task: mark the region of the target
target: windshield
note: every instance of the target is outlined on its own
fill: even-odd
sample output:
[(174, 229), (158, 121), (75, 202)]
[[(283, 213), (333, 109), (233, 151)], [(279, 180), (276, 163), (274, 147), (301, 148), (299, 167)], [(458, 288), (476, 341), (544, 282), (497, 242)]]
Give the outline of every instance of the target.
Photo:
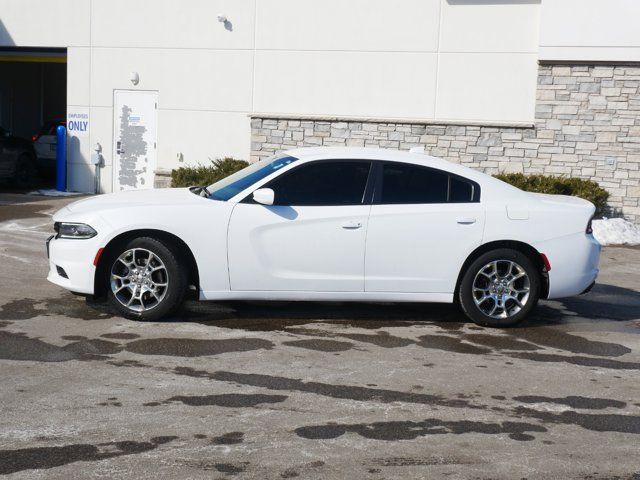
[(226, 201), (233, 197), (242, 191), (276, 171), (298, 160), (294, 157), (281, 155), (263, 160), (253, 164), (207, 187), (207, 189), (210, 193), (209, 198), (216, 200)]

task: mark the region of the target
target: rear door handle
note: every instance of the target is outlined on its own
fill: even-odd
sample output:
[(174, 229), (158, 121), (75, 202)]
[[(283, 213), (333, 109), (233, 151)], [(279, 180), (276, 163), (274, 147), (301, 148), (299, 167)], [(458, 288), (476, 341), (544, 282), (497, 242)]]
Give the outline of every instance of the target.
[(476, 218), (470, 217), (458, 217), (456, 221), (457, 221), (458, 224), (466, 225), (470, 225), (476, 223)]
[(357, 221), (348, 221), (341, 224), (342, 228), (347, 229), (358, 229), (362, 227), (362, 223)]

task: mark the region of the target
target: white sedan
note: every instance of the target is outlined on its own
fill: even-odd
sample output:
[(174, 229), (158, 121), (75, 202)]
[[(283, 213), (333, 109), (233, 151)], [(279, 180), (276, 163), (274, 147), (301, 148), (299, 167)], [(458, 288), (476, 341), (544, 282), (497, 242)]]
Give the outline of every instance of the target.
[(591, 234), (590, 222), (596, 208), (590, 202), (573, 197), (526, 193), (481, 172), (418, 153), (406, 153), (386, 150), (346, 148), (297, 149), (256, 163), (208, 187), (120, 192), (86, 199), (71, 204), (54, 214), (56, 235), (49, 240), (50, 281), (76, 293), (106, 298), (123, 316), (145, 320), (156, 320), (176, 310), (190, 291), (201, 300), (274, 300), (398, 302), (456, 302), (475, 323), (491, 326), (514, 326), (531, 312), (540, 298), (567, 297), (587, 292), (596, 280), (601, 247)]

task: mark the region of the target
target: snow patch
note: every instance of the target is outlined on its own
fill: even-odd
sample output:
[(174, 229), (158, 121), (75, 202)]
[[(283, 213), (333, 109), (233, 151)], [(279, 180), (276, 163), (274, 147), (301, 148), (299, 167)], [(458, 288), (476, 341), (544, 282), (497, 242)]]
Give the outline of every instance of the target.
[(55, 197), (58, 196), (72, 196), (81, 195), (81, 193), (76, 192), (72, 192), (60, 191), (53, 189), (41, 189), (37, 190), (27, 193), (30, 195), (38, 195)]
[(600, 220), (595, 220), (592, 222), (593, 234), (597, 241), (604, 246), (613, 245), (640, 245), (640, 226), (634, 224), (621, 218), (605, 218)]

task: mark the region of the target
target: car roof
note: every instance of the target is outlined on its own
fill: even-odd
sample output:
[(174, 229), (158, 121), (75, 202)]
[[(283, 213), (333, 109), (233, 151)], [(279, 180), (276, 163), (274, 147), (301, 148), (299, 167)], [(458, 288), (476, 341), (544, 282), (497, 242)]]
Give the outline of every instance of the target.
[(283, 154), (291, 156), (303, 161), (307, 160), (330, 159), (359, 159), (392, 161), (420, 165), (439, 169), (465, 176), (479, 181), (484, 179), (488, 176), (481, 172), (443, 159), (427, 155), (423, 153), (416, 153), (389, 149), (375, 148), (345, 147), (312, 147), (308, 148), (302, 148), (285, 151)]
[(286, 151), (285, 153), (300, 159), (305, 159), (308, 157), (314, 157), (321, 156), (327, 158), (349, 158), (384, 159), (392, 160), (396, 158), (401, 159), (405, 159), (411, 157), (423, 158), (428, 156), (423, 154), (407, 152), (397, 150), (377, 148), (347, 147), (305, 147)]
[[(455, 167), (460, 165), (440, 158), (427, 155), (425, 153), (409, 152), (389, 149), (375, 148), (347, 147), (310, 147), (285, 151), (284, 154), (298, 158), (299, 160), (334, 159), (355, 159), (380, 160), (393, 161), (416, 164), (449, 170), (451, 167)], [(462, 168), (473, 171), (463, 166)]]
[(308, 161), (324, 159), (358, 159), (392, 161), (425, 166), (456, 174), (477, 182), (491, 191), (500, 192), (504, 195), (520, 196), (523, 192), (518, 189), (476, 169), (467, 167), (441, 158), (430, 156), (424, 153), (402, 151), (389, 149), (352, 147), (306, 147), (286, 151), (282, 154), (291, 156), (303, 161)]

